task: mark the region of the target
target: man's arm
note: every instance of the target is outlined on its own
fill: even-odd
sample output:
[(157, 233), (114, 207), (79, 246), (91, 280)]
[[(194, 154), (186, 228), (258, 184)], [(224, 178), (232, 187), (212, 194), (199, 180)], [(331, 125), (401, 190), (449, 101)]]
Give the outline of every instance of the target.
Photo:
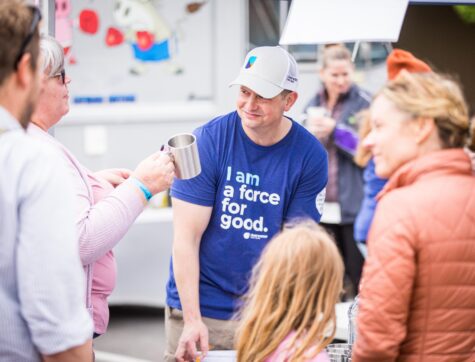
[[(21, 313), (28, 326), (33, 343), (42, 356), (62, 353), (87, 343), (92, 337), (92, 321), (84, 304), (85, 286), (84, 273), (79, 259), (78, 246), (74, 222), (74, 199), (71, 181), (56, 154), (45, 149), (38, 148), (38, 152), (31, 155), (24, 165), (23, 173), (18, 185), (20, 202), (18, 210), (20, 223), (19, 228), (17, 254), (17, 279)], [(88, 358), (93, 354), (91, 349)], [(32, 142), (29, 146), (34, 147)]]
[(209, 207), (197, 205), (174, 198), (172, 199), (173, 211), (173, 226), (174, 230), (173, 251), (173, 265), (175, 278), (183, 311), (184, 325), (184, 329), (179, 341), (177, 350), (175, 356), (179, 362), (191, 359), (194, 361), (197, 354), (196, 344), (198, 343), (203, 353), (206, 354), (208, 350), (208, 330), (201, 318), (199, 302), (199, 248), (202, 236), (209, 223), (213, 207)]
[(88, 340), (87, 342), (80, 346), (74, 347), (62, 352), (52, 355), (47, 356), (43, 356), (43, 361), (46, 362), (93, 362), (93, 357), (92, 340)]

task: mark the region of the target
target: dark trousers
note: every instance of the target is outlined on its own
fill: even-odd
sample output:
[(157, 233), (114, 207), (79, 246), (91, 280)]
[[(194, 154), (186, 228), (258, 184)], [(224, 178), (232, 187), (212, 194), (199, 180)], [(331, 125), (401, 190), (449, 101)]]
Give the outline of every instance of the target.
[(350, 281), (353, 287), (353, 291), (356, 295), (359, 291), (358, 287), (360, 282), (364, 260), (362, 255), (355, 242), (353, 234), (353, 224), (329, 224), (321, 223), (320, 225), (324, 227), (334, 238), (343, 260), (345, 268), (345, 274)]

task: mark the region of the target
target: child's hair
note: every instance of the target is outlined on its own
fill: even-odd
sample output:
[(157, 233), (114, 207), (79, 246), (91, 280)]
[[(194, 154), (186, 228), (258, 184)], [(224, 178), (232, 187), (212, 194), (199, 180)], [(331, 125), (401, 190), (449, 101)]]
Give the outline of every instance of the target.
[(238, 362), (260, 362), (273, 353), (291, 332), (295, 332), (295, 337), (290, 341), (288, 349), (293, 354), (288, 361), (297, 361), (306, 356), (311, 347), (315, 355), (324, 349), (333, 339), (336, 328), (335, 306), (342, 290), (343, 264), (336, 245), (324, 229), (312, 221), (306, 221), (289, 228), (286, 228), (267, 245), (259, 261), (254, 268), (251, 279), (249, 291), (244, 299), (244, 304), (238, 316), (241, 320), (237, 335), (237, 344)]
[(355, 153), (354, 160), (357, 165), (361, 167), (365, 167), (368, 163), (371, 157), (371, 151), (363, 146), (363, 142), (364, 138), (371, 132), (370, 113), (369, 109), (364, 109), (356, 114), (356, 118), (358, 123), (358, 136), (359, 140), (357, 148)]

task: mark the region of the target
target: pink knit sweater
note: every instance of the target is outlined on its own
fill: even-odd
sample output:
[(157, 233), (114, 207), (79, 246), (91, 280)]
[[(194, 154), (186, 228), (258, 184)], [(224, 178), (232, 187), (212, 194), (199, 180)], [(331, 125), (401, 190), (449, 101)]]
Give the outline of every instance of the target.
[(30, 124), (28, 133), (34, 137), (48, 142), (56, 147), (64, 157), (65, 164), (73, 179), (77, 202), (77, 218), (76, 223), (78, 232), (80, 257), (85, 270), (87, 279), (86, 304), (94, 319), (95, 332), (102, 335), (106, 330), (109, 318), (107, 298), (112, 292), (115, 285), (116, 271), (112, 248), (119, 242), (138, 216), (143, 210), (145, 205), (139, 189), (131, 182), (126, 181), (114, 189), (107, 181), (94, 176), (92, 172), (83, 166), (79, 162), (69, 150), (46, 132), (34, 124)]

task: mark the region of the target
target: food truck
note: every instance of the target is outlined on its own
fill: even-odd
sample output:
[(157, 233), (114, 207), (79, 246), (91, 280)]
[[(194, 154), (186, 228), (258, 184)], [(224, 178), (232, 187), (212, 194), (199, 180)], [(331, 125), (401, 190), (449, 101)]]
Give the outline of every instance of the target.
[[(74, 153), (81, 163), (94, 170), (112, 167), (132, 168), (144, 157), (156, 151), (174, 134), (188, 132), (217, 116), (233, 110), (237, 90), (227, 86), (235, 77), (248, 50), (258, 45), (278, 45), (292, 1), (228, 0), (189, 1), (185, 0), (125, 0), (103, 1), (57, 0), (58, 9), (54, 10), (54, 1), (37, 1), (48, 16), (42, 31), (56, 35), (67, 51), (66, 71), (72, 80), (70, 86), (71, 110), (54, 130), (54, 135)], [(474, 26), (462, 19), (452, 5), (461, 2), (449, 1), (416, 1), (409, 4), (398, 43), (380, 42), (360, 42), (355, 58), (357, 68), (356, 81), (373, 93), (386, 79), (385, 58), (394, 45), (413, 51), (420, 57), (431, 60), (438, 69), (459, 74), (468, 94), (475, 94), (474, 74), (468, 70), (475, 55), (466, 51), (474, 38)], [(168, 276), (172, 238), (172, 215), (167, 194), (163, 193), (153, 198), (149, 207), (114, 250), (118, 266), (118, 279), (116, 288), (109, 300), (111, 304), (128, 304), (163, 307), (165, 302), (165, 286)], [(299, 63), (300, 79), (299, 99), (289, 115), (298, 121), (303, 119), (303, 109), (318, 87), (319, 44), (287, 45)], [(445, 30), (437, 42), (428, 40), (434, 27)], [(347, 46), (354, 50), (355, 43), (349, 42)]]

